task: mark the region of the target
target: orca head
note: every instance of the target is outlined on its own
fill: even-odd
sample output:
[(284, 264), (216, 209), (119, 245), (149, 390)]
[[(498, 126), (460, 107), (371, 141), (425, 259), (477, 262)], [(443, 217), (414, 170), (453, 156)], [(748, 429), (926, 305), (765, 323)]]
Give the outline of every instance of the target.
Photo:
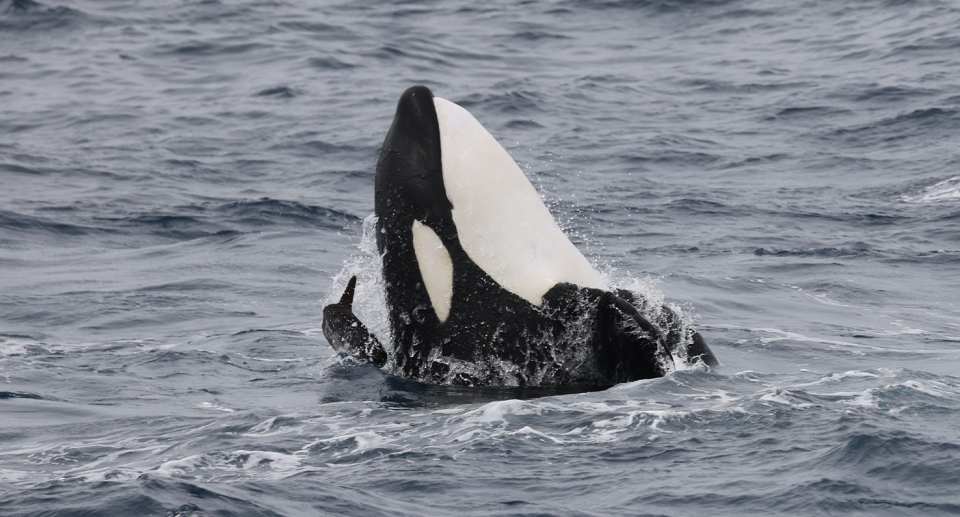
[(456, 232), (451, 219), (452, 205), (446, 195), (443, 181), (441, 157), (441, 135), (432, 93), (426, 86), (413, 86), (405, 91), (399, 101), (394, 119), (382, 146), (377, 166), (375, 185), (375, 210), (380, 228), (376, 237), (381, 254), (394, 233), (409, 231), (415, 219), (442, 233), (449, 239), (455, 238)]
[(452, 301), (453, 281), (453, 264), (449, 250), (462, 254), (451, 213), (452, 205), (446, 195), (442, 173), (440, 130), (432, 93), (426, 86), (415, 86), (406, 90), (400, 98), (394, 119), (382, 146), (376, 172), (375, 188), (376, 240), (382, 259), (387, 298), (394, 316), (405, 318), (411, 314), (421, 325), (429, 316), (427, 307), (432, 307), (438, 324), (445, 322)]
[[(584, 287), (607, 289), (606, 283), (560, 229), (534, 187), (506, 151), (469, 112), (454, 103), (437, 97), (425, 86), (414, 86), (405, 91), (399, 101), (395, 117), (383, 145), (377, 167), (375, 199), (378, 249), (384, 258), (385, 279), (389, 286), (399, 282), (408, 284), (401, 288), (417, 288), (420, 283), (390, 272), (416, 257), (420, 265), (419, 271), (428, 290), (442, 291), (440, 304), (432, 292), (430, 298), (441, 320), (450, 306), (452, 276), (460, 261), (470, 261), (504, 289), (536, 306), (541, 306), (543, 295), (558, 283), (570, 283)], [(425, 270), (423, 262), (433, 264), (429, 271)]]

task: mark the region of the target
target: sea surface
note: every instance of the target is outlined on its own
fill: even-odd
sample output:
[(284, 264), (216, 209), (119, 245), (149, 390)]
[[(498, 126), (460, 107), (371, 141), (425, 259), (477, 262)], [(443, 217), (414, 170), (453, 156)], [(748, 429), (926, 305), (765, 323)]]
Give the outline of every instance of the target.
[[(958, 515), (960, 506), (960, 3), (934, 0), (583, 0), (502, 1), (0, 0), (0, 516), (451, 516)], [(320, 332), (321, 310), (353, 272), (374, 276), (362, 223), (373, 211), (374, 166), (400, 94), (415, 83), (467, 108), (517, 160), (573, 242), (614, 283), (677, 306), (698, 327), (722, 363), (588, 393), (550, 393), (533, 390), (442, 388), (418, 385), (335, 354)], [(381, 314), (368, 292), (360, 308), (373, 327)]]

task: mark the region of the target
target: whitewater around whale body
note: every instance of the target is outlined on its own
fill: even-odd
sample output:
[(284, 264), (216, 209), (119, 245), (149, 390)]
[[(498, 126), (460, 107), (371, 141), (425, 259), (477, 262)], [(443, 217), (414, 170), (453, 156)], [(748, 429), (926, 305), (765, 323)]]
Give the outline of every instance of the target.
[(676, 361), (699, 361), (712, 366), (718, 362), (701, 336), (667, 306), (655, 306), (632, 292), (611, 288), (560, 229), (528, 179), (505, 150), (466, 109), (434, 95), (424, 86), (413, 86), (402, 95), (377, 163), (375, 194), (376, 237), (392, 339), (388, 350), (352, 311), (357, 278), (351, 278), (339, 302), (324, 308), (323, 332), (334, 349), (391, 370), (402, 377), (432, 384), (463, 386), (610, 386), (618, 383), (663, 376), (676, 368)]

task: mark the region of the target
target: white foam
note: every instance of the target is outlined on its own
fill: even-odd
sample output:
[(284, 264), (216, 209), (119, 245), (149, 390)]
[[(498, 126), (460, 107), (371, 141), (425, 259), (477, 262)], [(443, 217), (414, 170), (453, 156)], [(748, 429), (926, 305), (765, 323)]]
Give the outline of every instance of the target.
[(535, 305), (541, 305), (544, 293), (561, 281), (587, 287), (607, 289), (604, 280), (564, 234), (532, 185), (508, 153), (472, 115), (461, 107), (441, 98), (434, 98), (441, 135), (441, 157), (446, 195), (453, 205), (452, 216), (457, 227), (461, 245), (473, 261), (504, 288)]
[(28, 339), (23, 339), (4, 337), (0, 339), (0, 357), (26, 355), (28, 345), (38, 345), (41, 343)]
[(203, 409), (208, 409), (231, 413), (236, 411), (233, 409), (223, 407), (210, 402), (203, 402), (195, 405), (197, 407)]
[(792, 401), (789, 396), (790, 392), (787, 390), (779, 389), (775, 389), (772, 393), (768, 393), (760, 397), (760, 400), (770, 402), (774, 402), (780, 404), (800, 408), (811, 407), (814, 404), (808, 403), (800, 403)]
[(392, 333), (389, 322), (389, 313), (382, 274), (382, 259), (377, 249), (376, 240), (376, 227), (377, 219), (375, 214), (370, 214), (363, 221), (363, 231), (358, 254), (352, 256), (345, 262), (341, 272), (334, 277), (331, 289), (323, 303), (323, 307), (338, 302), (350, 278), (356, 275), (357, 281), (353, 307), (353, 311), (357, 316), (388, 351), (388, 369), (392, 368)]
[(793, 341), (819, 343), (838, 346), (856, 348), (864, 348), (876, 350), (886, 350), (878, 347), (843, 341), (820, 339), (806, 336), (796, 333), (774, 328), (757, 328), (752, 331), (764, 332), (774, 334), (774, 337), (760, 337), (761, 343), (769, 343), (786, 340)]
[(805, 296), (809, 297), (818, 302), (825, 305), (837, 307), (857, 307), (855, 306), (841, 303), (828, 297), (824, 294), (819, 294), (805, 293)]
[(852, 400), (843, 402), (846, 404), (865, 407), (877, 407), (877, 403), (873, 395), (873, 389), (869, 389), (862, 392), (856, 393), (856, 397)]
[(946, 384), (934, 381), (926, 381), (911, 380), (903, 382), (903, 386), (913, 389), (932, 396), (947, 398), (952, 398), (954, 394), (949, 393), (949, 389)]
[(248, 470), (252, 468), (266, 466), (275, 471), (282, 472), (289, 472), (300, 466), (300, 460), (297, 456), (269, 451), (256, 451), (238, 450), (233, 452), (195, 455), (165, 462), (156, 469), (159, 474), (167, 476), (180, 476), (196, 470)]
[(0, 468), (0, 482), (14, 482), (19, 481), (26, 478), (30, 473), (26, 472)]
[(0, 357), (7, 356), (13, 356), (26, 355), (27, 351), (25, 345), (18, 343), (11, 343), (8, 342), (0, 344)]
[(926, 188), (923, 194), (915, 196), (903, 196), (903, 201), (914, 203), (926, 203), (956, 200), (960, 200), (960, 176), (956, 176), (937, 183)]
[(173, 460), (162, 463), (157, 469), (158, 474), (168, 476), (181, 475), (186, 472), (200, 468), (206, 465), (202, 455), (192, 455), (177, 460)]
[(464, 408), (447, 408), (445, 409), (433, 410), (433, 414), (452, 415), (459, 414), (467, 410)]
[(529, 404), (520, 400), (510, 399), (512, 400), (497, 401), (489, 403), (475, 410), (468, 412), (463, 415), (466, 420), (482, 423), (505, 422), (507, 415), (521, 415), (536, 414), (538, 411)]
[(282, 359), (272, 359), (252, 357), (239, 352), (237, 352), (237, 355), (245, 359), (254, 361), (273, 362), (302, 362), (306, 359), (302, 358)]
[(514, 435), (518, 435), (538, 437), (552, 442), (556, 444), (564, 444), (564, 441), (544, 433), (536, 430), (528, 426), (526, 426), (510, 434)]
[(376, 433), (370, 431), (366, 431), (352, 435), (357, 445), (354, 452), (358, 452), (378, 448), (389, 443), (385, 438)]
[[(903, 354), (940, 354), (946, 350), (928, 349), (918, 349), (914, 350), (890, 348), (843, 341), (815, 338), (796, 333), (774, 328), (753, 328), (751, 329), (743, 329), (753, 332), (763, 332), (774, 334), (776, 337), (761, 337), (760, 342), (764, 344), (786, 340), (804, 342), (819, 343), (827, 345), (831, 348), (857, 348), (888, 352), (895, 352)], [(907, 327), (905, 331), (881, 331), (873, 332), (873, 335), (924, 334), (927, 332)], [(858, 355), (865, 355), (865, 353), (857, 351), (849, 351)], [(732, 326), (715, 325), (724, 328), (736, 328)], [(869, 331), (861, 331), (867, 335)]]
[(608, 419), (594, 421), (592, 426), (599, 428), (624, 428), (633, 424), (634, 419), (636, 412), (631, 412), (631, 413)]
[(285, 434), (298, 433), (303, 430), (303, 426), (282, 426), (275, 429), (273, 427), (275, 422), (278, 417), (272, 417), (250, 428), (247, 432), (242, 434), (242, 436), (251, 437), (263, 437), (281, 435)]

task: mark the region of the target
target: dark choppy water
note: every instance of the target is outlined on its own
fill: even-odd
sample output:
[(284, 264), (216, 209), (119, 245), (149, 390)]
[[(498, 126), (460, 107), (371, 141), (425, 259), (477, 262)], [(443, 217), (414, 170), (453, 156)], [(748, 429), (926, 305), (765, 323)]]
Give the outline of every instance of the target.
[[(491, 515), (935, 515), (960, 513), (960, 306), (960, 5), (945, 1), (687, 1), (397, 2), (0, 0), (0, 516)], [(686, 307), (724, 365), (710, 372), (688, 370), (599, 392), (534, 398), (538, 393), (428, 389), (387, 377), (372, 367), (338, 361), (319, 331), (320, 310), (345, 262), (357, 264), (362, 219), (372, 212), (374, 162), (400, 92), (417, 82), (466, 107), (498, 137), (533, 178), (576, 243), (608, 274)]]

